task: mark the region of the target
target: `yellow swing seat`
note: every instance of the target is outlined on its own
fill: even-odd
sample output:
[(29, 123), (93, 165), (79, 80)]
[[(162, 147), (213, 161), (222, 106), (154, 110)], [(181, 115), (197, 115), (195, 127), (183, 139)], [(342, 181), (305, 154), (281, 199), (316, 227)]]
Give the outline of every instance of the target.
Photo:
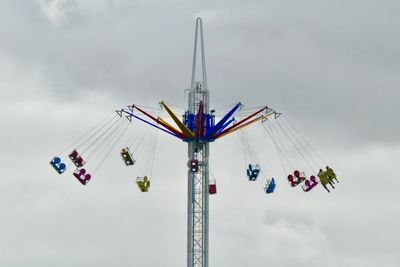
[(150, 181), (147, 176), (143, 176), (145, 177), (138, 177), (136, 178), (136, 182), (138, 186), (142, 193), (143, 192), (148, 192), (150, 185)]

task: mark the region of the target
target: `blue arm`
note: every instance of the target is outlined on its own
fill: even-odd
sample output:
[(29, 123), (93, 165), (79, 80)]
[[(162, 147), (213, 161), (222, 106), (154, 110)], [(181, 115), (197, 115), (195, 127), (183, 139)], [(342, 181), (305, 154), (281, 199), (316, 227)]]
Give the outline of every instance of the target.
[(239, 103), (235, 105), (235, 107), (230, 110), (217, 124), (206, 133), (205, 138), (206, 139), (210, 139), (213, 135), (217, 133), (217, 131), (221, 129), (226, 122), (233, 114), (241, 105), (240, 101)]
[(228, 126), (230, 126), (228, 125), (235, 121), (235, 119), (233, 118), (231, 119), (222, 126), (217, 132), (218, 133), (222, 131)]
[(176, 137), (180, 139), (182, 139), (179, 136), (174, 133), (173, 133), (158, 126), (157, 125), (147, 121), (134, 114), (123, 109), (121, 111), (135, 118), (152, 126), (167, 133)]

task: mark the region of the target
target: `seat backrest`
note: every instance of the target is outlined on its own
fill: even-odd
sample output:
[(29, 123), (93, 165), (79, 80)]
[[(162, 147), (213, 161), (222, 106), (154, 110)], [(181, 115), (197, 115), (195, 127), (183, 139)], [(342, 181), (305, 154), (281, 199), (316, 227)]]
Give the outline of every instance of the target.
[(70, 155), (70, 157), (76, 158), (78, 156), (78, 152), (75, 150), (73, 150)]
[(58, 170), (61, 171), (65, 170), (66, 168), (66, 164), (62, 163), (60, 163), (58, 167)]
[(78, 156), (76, 159), (76, 163), (78, 164), (82, 164), (83, 162), (83, 161), (82, 157)]

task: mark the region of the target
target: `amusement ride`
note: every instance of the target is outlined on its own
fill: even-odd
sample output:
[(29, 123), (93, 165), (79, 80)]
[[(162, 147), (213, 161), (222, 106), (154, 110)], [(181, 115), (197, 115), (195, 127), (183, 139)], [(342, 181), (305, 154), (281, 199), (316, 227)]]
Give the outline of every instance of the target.
[[(191, 83), (190, 89), (185, 90), (185, 95), (188, 101), (187, 106), (180, 118), (174, 111), (174, 106), (161, 100), (158, 108), (146, 107), (134, 104), (118, 109), (111, 117), (101, 121), (72, 144), (54, 157), (49, 163), (59, 175), (72, 168), (72, 176), (82, 185), (86, 186), (113, 150), (115, 146), (119, 144), (134, 120), (148, 125), (150, 130), (152, 126), (156, 131), (133, 132), (130, 137), (130, 142), (126, 142), (119, 153), (125, 167), (132, 168), (142, 161), (142, 167), (135, 181), (140, 192), (149, 192), (150, 188), (158, 133), (165, 133), (188, 144), (187, 174), (188, 178), (187, 237), (187, 267), (208, 267), (209, 249), (209, 196), (217, 194), (217, 185), (215, 179), (210, 179), (209, 158), (209, 145), (232, 133), (237, 133), (243, 146), (244, 153), (247, 164), (245, 173), (249, 182), (254, 182), (258, 180), (263, 171), (255, 155), (255, 150), (251, 143), (245, 128), (250, 125), (259, 123), (273, 143), (286, 176), (285, 180), (290, 187), (297, 188), (308, 193), (320, 184), (329, 192), (328, 185), (333, 188), (338, 181), (336, 175), (314, 148), (285, 116), (266, 105), (254, 108), (246, 108), (241, 102), (219, 109), (211, 109), (209, 92), (207, 82), (202, 19), (197, 17), (196, 23)], [(264, 176), (263, 190), (265, 194), (274, 193), (279, 180), (275, 177)], [(198, 54), (200, 52), (201, 78), (196, 79)], [(160, 116), (170, 116), (169, 122)]]

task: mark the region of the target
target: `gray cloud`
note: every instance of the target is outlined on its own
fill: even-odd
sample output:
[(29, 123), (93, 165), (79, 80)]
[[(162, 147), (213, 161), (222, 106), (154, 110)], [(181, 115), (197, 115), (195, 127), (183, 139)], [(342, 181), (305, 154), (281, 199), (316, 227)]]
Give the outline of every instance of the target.
[(394, 1), (373, 2), (331, 3), (310, 2), (299, 4), (279, 1), (257, 2), (243, 6), (241, 2), (213, 4), (206, 1), (202, 5), (175, 1), (159, 4), (156, 10), (150, 8), (155, 3), (114, 1), (83, 2), (69, 1), (40, 1), (27, 4), (20, 1), (3, 2), (3, 13), (16, 13), (16, 16), (3, 16), (3, 22), (0, 30), (4, 40), (1, 45), (3, 58), (25, 67), (27, 72), (37, 72), (46, 83), (44, 87), (53, 95), (56, 101), (80, 98), (83, 92), (106, 93), (120, 101), (125, 99), (142, 101), (150, 97), (155, 100), (166, 98), (176, 102), (182, 102), (182, 90), (189, 85), (193, 30), (193, 18), (198, 14), (203, 15), (205, 21), (209, 83), (216, 106), (242, 99), (243, 91), (252, 91), (244, 101), (248, 106), (259, 105), (260, 95), (267, 104), (283, 111), (311, 126), (322, 117), (321, 128), (326, 129), (335, 124), (339, 132), (327, 130), (322, 133), (340, 139), (349, 139), (347, 143), (370, 142), (381, 143), (385, 140), (397, 140), (398, 123), (389, 122), (384, 118), (394, 118), (399, 80), (398, 76), (400, 57), (397, 47), (399, 43), (397, 5)]
[(59, 176), (47, 164), (52, 156), (118, 107), (134, 102), (151, 106), (163, 99), (184, 106), (183, 89), (189, 87), (193, 44), (194, 20), (199, 14), (204, 18), (208, 79), (213, 105), (223, 106), (240, 100), (249, 107), (267, 104), (285, 113), (337, 171), (340, 182), (330, 195), (321, 188), (306, 194), (286, 185), (279, 161), (269, 140), (258, 126), (248, 131), (266, 174), (277, 177), (278, 185), (276, 193), (267, 196), (262, 192), (263, 182), (249, 183), (244, 176), (245, 163), (241, 146), (236, 135), (211, 145), (212, 175), (217, 179), (218, 194), (210, 199), (210, 266), (217, 266), (326, 266), (397, 266), (400, 260), (397, 252), (399, 213), (397, 162), (400, 156), (398, 133), (400, 129), (395, 117), (399, 91), (399, 4), (395, 1), (317, 1), (294, 3), (290, 1), (204, 1), (200, 2), (166, 1), (39, 1), (1, 1), (0, 6), (0, 97), (2, 130), (0, 136), (1, 155), (0, 208), (2, 212), (0, 250), (0, 266), (184, 266), (186, 258), (186, 145), (167, 136), (160, 135), (150, 194), (139, 194), (134, 182), (138, 169), (125, 168), (118, 155), (119, 144), (88, 187), (81, 187), (69, 173)]

